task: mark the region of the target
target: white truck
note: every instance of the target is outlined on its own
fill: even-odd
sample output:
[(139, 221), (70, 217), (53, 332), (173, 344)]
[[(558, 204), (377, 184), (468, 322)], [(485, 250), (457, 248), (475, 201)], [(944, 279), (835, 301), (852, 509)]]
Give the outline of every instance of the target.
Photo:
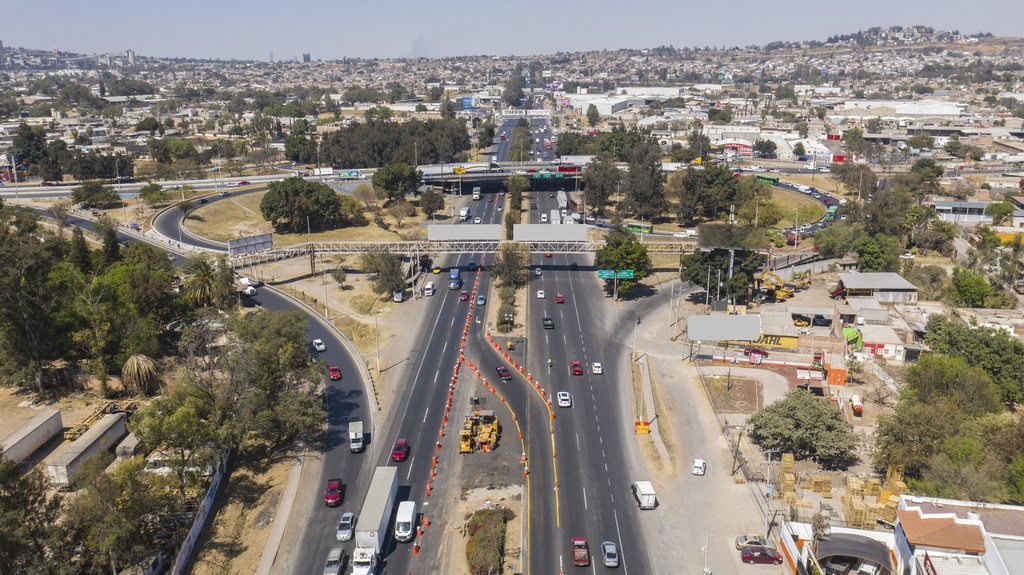
[(378, 566), (395, 500), (398, 485), (396, 467), (376, 467), (369, 489), (363, 504), (355, 534), (356, 547), (352, 556), (353, 575), (378, 575)]
[(550, 212), (550, 216), (549, 223), (554, 224), (561, 224), (561, 214), (560, 210), (556, 209), (552, 209)]
[(59, 489), (65, 489), (70, 487), (75, 475), (82, 464), (92, 456), (104, 450), (112, 449), (127, 434), (126, 425), (126, 414), (122, 413), (106, 414), (90, 429), (70, 445), (63, 449), (47, 466), (47, 473), (51, 485)]
[(656, 494), (654, 490), (653, 485), (650, 481), (636, 481), (631, 485), (631, 489), (634, 496), (640, 509), (653, 509), (657, 506)]
[(566, 210), (568, 209), (568, 199), (567, 195), (565, 191), (559, 191), (557, 194), (557, 204), (559, 209)]
[(52, 409), (40, 412), (23, 425), (0, 441), (0, 450), (2, 450), (2, 459), (17, 464), (21, 463), (63, 430), (63, 425), (60, 410)]
[(351, 421), (349, 424), (349, 440), (350, 452), (355, 453), (362, 452), (365, 448), (364, 444), (363, 425), (363, 421)]
[(462, 207), (459, 212), (459, 222), (463, 222), (468, 220), (470, 215), (470, 209), (467, 207)]

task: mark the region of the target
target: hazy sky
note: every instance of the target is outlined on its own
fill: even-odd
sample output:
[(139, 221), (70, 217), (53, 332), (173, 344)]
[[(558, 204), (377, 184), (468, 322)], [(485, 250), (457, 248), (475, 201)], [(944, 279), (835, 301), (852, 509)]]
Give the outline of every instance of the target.
[(965, 33), (990, 32), (997, 36), (1024, 36), (1024, 3), (1020, 0), (990, 0), (973, 4), (950, 0), (863, 0), (852, 2), (774, 0), (733, 0), (729, 2), (682, 0), (566, 0), (556, 1), (514, 0), (506, 2), (429, 0), (364, 1), (292, 0), (139, 0), (114, 3), (65, 0), (5, 1), (0, 39), (5, 46), (64, 50), (88, 54), (132, 49), (140, 56), (267, 60), (272, 51), (276, 60), (286, 60), (308, 51), (314, 60), (348, 57), (388, 57), (481, 55), (528, 55), (580, 50), (654, 47), (664, 44), (685, 47), (762, 45), (777, 40), (824, 40), (830, 36), (874, 27), (923, 25)]

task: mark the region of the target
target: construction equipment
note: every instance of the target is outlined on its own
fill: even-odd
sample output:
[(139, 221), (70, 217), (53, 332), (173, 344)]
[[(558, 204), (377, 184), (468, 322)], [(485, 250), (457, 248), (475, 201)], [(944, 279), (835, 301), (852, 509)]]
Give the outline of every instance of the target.
[(804, 290), (812, 286), (811, 270), (806, 270), (803, 272), (798, 272), (793, 274), (792, 282), (797, 290)]
[(489, 452), (496, 448), (500, 431), (500, 425), (493, 410), (478, 409), (466, 415), (462, 428), (459, 433), (459, 454), (470, 454), (478, 449), (483, 452)]
[(773, 297), (775, 301), (780, 302), (785, 301), (794, 295), (794, 290), (786, 286), (783, 280), (773, 272), (767, 267), (754, 274), (753, 278), (755, 282), (756, 289), (761, 289), (761, 287), (765, 287), (768, 294)]
[(122, 401), (104, 401), (99, 404), (90, 415), (68, 430), (64, 432), (64, 438), (71, 441), (76, 440), (93, 426), (98, 421), (105, 415), (115, 413), (125, 413), (129, 415), (134, 413), (138, 407), (138, 402), (130, 400)]

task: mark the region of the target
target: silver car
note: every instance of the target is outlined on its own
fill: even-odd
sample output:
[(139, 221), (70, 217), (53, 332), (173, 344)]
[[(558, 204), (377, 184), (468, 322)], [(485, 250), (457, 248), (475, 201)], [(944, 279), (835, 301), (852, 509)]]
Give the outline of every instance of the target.
[(347, 512), (342, 515), (337, 529), (336, 540), (340, 542), (351, 540), (353, 538), (355, 522), (355, 515), (351, 512)]
[(614, 568), (619, 566), (619, 554), (617, 546), (614, 542), (606, 541), (601, 544), (600, 548), (601, 552), (603, 565), (606, 567)]

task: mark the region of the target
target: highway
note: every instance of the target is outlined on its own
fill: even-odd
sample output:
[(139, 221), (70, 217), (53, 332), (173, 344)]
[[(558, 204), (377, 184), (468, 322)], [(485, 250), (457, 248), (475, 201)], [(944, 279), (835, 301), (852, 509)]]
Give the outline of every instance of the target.
[[(544, 518), (534, 517), (530, 548), (540, 550), (531, 559), (533, 573), (555, 573), (559, 568), (572, 569), (570, 537), (583, 536), (591, 546), (592, 561), (600, 562), (599, 543), (608, 540), (619, 544), (623, 572), (648, 573), (654, 572), (641, 531), (637, 508), (631, 496), (629, 486), (634, 479), (626, 468), (627, 450), (638, 449), (632, 438), (632, 421), (626, 420), (621, 402), (624, 397), (631, 399), (632, 391), (628, 388), (629, 368), (621, 344), (621, 334), (608, 333), (599, 310), (605, 299), (602, 287), (591, 275), (595, 273), (590, 255), (554, 255), (549, 259), (540, 254), (532, 257), (531, 268), (541, 266), (543, 276), (531, 275), (527, 324), (531, 351), (527, 366), (534, 373), (540, 373), (548, 392), (569, 391), (574, 399), (572, 408), (559, 408), (555, 403), (554, 438), (558, 476), (558, 507), (541, 507), (550, 515)], [(558, 208), (555, 200), (546, 192), (533, 192), (539, 210), (531, 210), (531, 223), (539, 223), (539, 215)], [(569, 370), (570, 361), (581, 361), (584, 374), (573, 377)], [(603, 363), (604, 375), (592, 374), (592, 362)], [(553, 318), (554, 330), (543, 330), (542, 317)], [(564, 296), (565, 304), (554, 303), (556, 294)], [(536, 298), (538, 288), (545, 291), (545, 299)], [(570, 263), (577, 263), (579, 271), (570, 271)], [(553, 369), (547, 369), (547, 357), (553, 360)]]

